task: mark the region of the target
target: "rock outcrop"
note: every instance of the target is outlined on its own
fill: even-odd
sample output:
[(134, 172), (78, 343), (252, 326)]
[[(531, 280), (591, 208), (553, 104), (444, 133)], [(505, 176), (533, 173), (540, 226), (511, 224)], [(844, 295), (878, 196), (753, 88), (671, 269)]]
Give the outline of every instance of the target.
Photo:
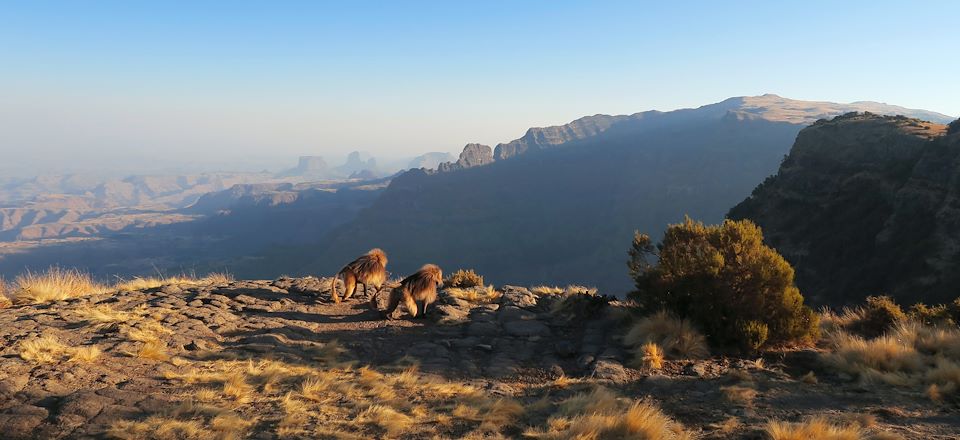
[(758, 186), (749, 197), (730, 211), (729, 217), (751, 219), (764, 229), (765, 240), (793, 264), (797, 271), (797, 283), (805, 295), (817, 303), (840, 304), (859, 302), (866, 295), (891, 294), (906, 303), (952, 301), (956, 296), (955, 286), (960, 279), (960, 241), (956, 234), (960, 223), (960, 134), (947, 134), (946, 126), (910, 118), (851, 113), (829, 121), (823, 120), (802, 131), (777, 173)]
[(459, 159), (455, 162), (447, 162), (439, 164), (438, 169), (439, 172), (450, 172), (489, 164), (494, 161), (492, 150), (489, 146), (475, 143), (471, 143), (466, 145), (460, 154)]

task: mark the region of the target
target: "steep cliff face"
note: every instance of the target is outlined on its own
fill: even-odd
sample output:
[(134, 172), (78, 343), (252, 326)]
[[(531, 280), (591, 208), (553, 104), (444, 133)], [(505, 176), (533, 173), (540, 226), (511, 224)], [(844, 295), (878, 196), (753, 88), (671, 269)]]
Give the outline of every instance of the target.
[(486, 145), (472, 143), (465, 146), (456, 162), (447, 162), (439, 164), (438, 171), (443, 172), (447, 172), (465, 169), (489, 164), (494, 161), (492, 151), (490, 147)]
[(766, 240), (786, 257), (797, 269), (797, 282), (805, 294), (820, 303), (842, 304), (860, 301), (866, 295), (889, 293), (907, 302), (952, 300), (957, 295), (956, 282), (960, 280), (960, 238), (956, 233), (960, 224), (960, 134), (947, 134), (946, 126), (915, 119), (864, 114), (848, 114), (829, 121), (820, 121), (802, 131), (778, 172), (759, 185), (749, 197), (731, 210), (728, 217), (752, 219), (763, 228)]
[(593, 115), (581, 118), (561, 126), (539, 127), (530, 128), (524, 136), (508, 143), (498, 144), (494, 152), (495, 159), (500, 160), (557, 145), (598, 135), (611, 127), (615, 123), (634, 118), (634, 115), (626, 116)]

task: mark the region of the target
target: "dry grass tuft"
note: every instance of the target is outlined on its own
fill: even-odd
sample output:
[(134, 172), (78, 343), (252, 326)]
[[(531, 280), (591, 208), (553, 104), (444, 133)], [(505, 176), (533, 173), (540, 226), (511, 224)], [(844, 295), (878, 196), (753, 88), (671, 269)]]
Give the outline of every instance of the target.
[(129, 280), (121, 280), (114, 285), (113, 289), (117, 291), (138, 291), (156, 288), (168, 285), (215, 285), (226, 284), (234, 281), (233, 275), (226, 273), (212, 273), (200, 278), (184, 275), (169, 277), (136, 277)]
[(580, 285), (569, 285), (565, 287), (549, 286), (540, 285), (532, 287), (528, 290), (537, 295), (544, 296), (571, 296), (579, 294), (590, 295), (596, 295), (599, 289)]
[(93, 325), (99, 328), (115, 328), (118, 324), (132, 321), (139, 318), (139, 314), (123, 311), (118, 311), (106, 305), (99, 305), (97, 306), (84, 306), (75, 310), (76, 316), (89, 325)]
[(671, 317), (668, 313), (662, 311), (653, 315), (642, 318), (633, 325), (624, 338), (624, 344), (634, 347), (635, 359), (635, 364), (642, 364), (646, 354), (644, 346), (649, 343), (653, 343), (660, 347), (669, 359), (702, 359), (709, 355), (705, 338), (702, 334), (698, 332), (688, 320), (682, 320)]
[(51, 266), (47, 271), (40, 273), (28, 272), (16, 277), (12, 286), (12, 291), (15, 302), (23, 304), (28, 303), (36, 304), (54, 301), (59, 301), (93, 294), (104, 293), (108, 291), (106, 287), (94, 281), (90, 275), (76, 270), (69, 270)]
[(814, 373), (813, 371), (809, 371), (809, 372), (800, 378), (800, 381), (807, 384), (816, 384), (818, 383), (818, 379)]
[(24, 360), (39, 363), (50, 363), (59, 361), (69, 354), (70, 348), (59, 342), (57, 338), (51, 335), (45, 335), (40, 337), (22, 342), (19, 347), (19, 356)]
[(11, 306), (12, 302), (7, 295), (8, 288), (6, 283), (3, 277), (0, 277), (0, 309), (6, 308)]
[(733, 385), (722, 387), (720, 389), (727, 401), (740, 406), (749, 407), (753, 405), (753, 401), (758, 394), (757, 390), (748, 386), (738, 385)]
[(444, 290), (446, 294), (452, 297), (474, 303), (483, 304), (494, 302), (502, 296), (502, 293), (494, 289), (493, 285), (484, 287), (482, 286), (461, 288), (459, 287), (451, 287)]
[(638, 353), (639, 359), (644, 367), (656, 370), (662, 369), (664, 358), (663, 351), (656, 343), (648, 342), (641, 347)]
[(855, 424), (844, 426), (832, 424), (823, 418), (816, 417), (804, 422), (796, 423), (792, 423), (777, 421), (770, 421), (766, 427), (766, 431), (772, 440), (809, 440), (813, 439), (822, 440), (860, 440), (864, 437), (864, 433), (862, 429), (859, 425)]
[(101, 355), (101, 351), (96, 345), (92, 345), (88, 346), (78, 347), (72, 349), (69, 361), (73, 362), (90, 363), (97, 359)]
[(850, 374), (866, 383), (883, 383), (896, 386), (922, 387), (932, 399), (937, 400), (960, 395), (960, 328), (927, 326), (916, 322), (903, 322), (887, 334), (871, 339), (866, 339), (838, 330), (829, 335), (833, 351), (823, 355), (825, 362), (837, 370)]
[[(695, 438), (694, 434), (667, 416), (654, 404), (646, 401), (630, 402), (621, 400), (607, 390), (599, 388), (588, 394), (575, 396), (562, 403), (558, 415), (549, 418), (544, 429), (529, 429), (523, 434), (528, 437), (543, 439), (630, 439), (686, 440)], [(591, 396), (599, 400), (594, 403), (589, 402)]]
[(711, 426), (715, 429), (721, 433), (726, 434), (731, 434), (739, 429), (743, 425), (737, 417), (731, 416), (722, 422), (712, 425)]
[(55, 336), (49, 335), (39, 337), (22, 342), (19, 346), (19, 355), (22, 359), (38, 363), (50, 363), (61, 362), (65, 360), (72, 362), (88, 363), (98, 359), (102, 353), (98, 346), (92, 345), (77, 347), (69, 347), (60, 342)]
[(444, 287), (449, 288), (461, 288), (484, 287), (484, 281), (483, 277), (479, 275), (472, 269), (468, 270), (461, 269), (451, 274), (444, 282)]
[(167, 352), (167, 347), (166, 343), (158, 340), (151, 340), (143, 344), (135, 357), (165, 362), (169, 360), (170, 356)]
[(414, 419), (390, 407), (379, 405), (373, 405), (368, 408), (359, 415), (356, 420), (358, 423), (371, 424), (376, 426), (385, 431), (386, 435), (393, 437), (405, 433), (414, 423)]

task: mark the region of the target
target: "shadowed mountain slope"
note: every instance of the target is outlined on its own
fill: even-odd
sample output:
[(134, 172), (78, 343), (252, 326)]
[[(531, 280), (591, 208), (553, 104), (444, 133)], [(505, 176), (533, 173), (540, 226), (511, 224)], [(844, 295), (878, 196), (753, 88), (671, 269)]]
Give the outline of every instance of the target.
[[(523, 138), (496, 146), (493, 163), (438, 173), (414, 169), (396, 178), (373, 205), (353, 221), (333, 231), (327, 239), (297, 257), (311, 262), (303, 271), (335, 267), (373, 246), (383, 247), (391, 256), (392, 272), (407, 273), (426, 261), (448, 268), (473, 267), (494, 282), (509, 280), (526, 284), (588, 282), (614, 293), (624, 293), (630, 286), (623, 261), (634, 229), (659, 235), (667, 224), (680, 221), (685, 214), (709, 222), (719, 222), (728, 208), (744, 198), (756, 184), (775, 171), (802, 126), (818, 119), (862, 106), (883, 106), (875, 103), (840, 104), (794, 101), (771, 95), (735, 98), (703, 107), (666, 112), (651, 111), (625, 116), (600, 115), (582, 118), (564, 126), (530, 129)], [(894, 114), (906, 109), (884, 107)]]
[(960, 280), (960, 244), (956, 235), (960, 220), (960, 134), (947, 135), (945, 126), (915, 119), (864, 114), (848, 114), (829, 121), (821, 121), (802, 131), (778, 173), (759, 185), (749, 197), (730, 211), (730, 218), (750, 218), (763, 228), (766, 240), (797, 268), (797, 282), (804, 293), (820, 303), (853, 303), (868, 295), (891, 294), (908, 303), (949, 301), (956, 297), (955, 287)]

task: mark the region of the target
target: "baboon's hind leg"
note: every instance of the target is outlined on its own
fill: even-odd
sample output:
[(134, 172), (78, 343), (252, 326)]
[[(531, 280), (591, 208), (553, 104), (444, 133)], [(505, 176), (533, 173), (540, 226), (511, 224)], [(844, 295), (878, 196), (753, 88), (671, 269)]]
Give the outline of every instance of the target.
[(418, 304), (410, 294), (406, 294), (403, 299), (406, 307), (408, 311), (413, 318), (416, 318), (418, 314)]
[[(344, 281), (344, 294), (343, 299), (347, 299), (351, 297), (356, 289), (357, 280), (356, 275), (350, 272), (346, 272), (343, 277)], [(334, 299), (336, 303), (340, 303), (340, 298), (335, 296)]]

